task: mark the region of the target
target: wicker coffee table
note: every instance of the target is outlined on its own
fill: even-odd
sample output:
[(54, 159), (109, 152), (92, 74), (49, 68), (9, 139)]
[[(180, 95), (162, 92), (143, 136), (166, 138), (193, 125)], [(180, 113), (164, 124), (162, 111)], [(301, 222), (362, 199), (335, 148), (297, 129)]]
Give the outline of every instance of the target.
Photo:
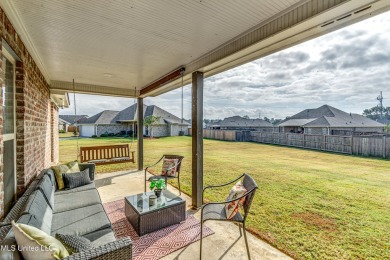
[(154, 192), (148, 192), (125, 197), (125, 214), (139, 236), (158, 230), (167, 226), (179, 223), (185, 220), (186, 216), (185, 208), (186, 209), (185, 200), (178, 196), (167, 190), (163, 190), (160, 198), (158, 198), (156, 204), (152, 206), (149, 206), (149, 196), (154, 194)]

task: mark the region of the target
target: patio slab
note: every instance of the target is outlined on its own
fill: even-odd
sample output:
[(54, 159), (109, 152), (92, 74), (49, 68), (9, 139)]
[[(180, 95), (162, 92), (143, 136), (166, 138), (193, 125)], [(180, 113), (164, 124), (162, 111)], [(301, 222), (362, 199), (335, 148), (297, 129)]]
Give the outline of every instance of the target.
[[(247, 259), (244, 237), (240, 237), (238, 228), (235, 224), (231, 223), (215, 221), (207, 221), (205, 225), (211, 228), (216, 233), (203, 239), (203, 259)], [(121, 199), (128, 195), (142, 193), (144, 190), (144, 175), (143, 171), (122, 171), (120, 172), (100, 174), (96, 175), (95, 181), (99, 191), (101, 198), (104, 203)], [(252, 259), (291, 259), (291, 258), (263, 241), (252, 235), (248, 231), (248, 241)], [(161, 259), (167, 260), (174, 259), (199, 259), (199, 241), (198, 241), (167, 256)], [(200, 210), (195, 210), (191, 209), (191, 198), (182, 193), (182, 197), (186, 200), (187, 212), (194, 215), (197, 219), (200, 219)], [(169, 185), (168, 189), (178, 194), (178, 190)]]

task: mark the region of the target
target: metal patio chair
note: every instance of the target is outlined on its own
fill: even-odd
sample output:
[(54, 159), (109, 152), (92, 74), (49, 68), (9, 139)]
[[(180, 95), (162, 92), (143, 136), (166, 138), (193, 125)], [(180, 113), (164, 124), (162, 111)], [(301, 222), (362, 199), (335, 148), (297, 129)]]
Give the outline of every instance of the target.
[[(202, 251), (203, 229), (203, 223), (208, 220), (226, 221), (233, 222), (238, 224), (241, 238), (242, 234), (241, 227), (242, 227), (244, 234), (245, 241), (248, 257), (250, 260), (250, 255), (247, 238), (245, 227), (245, 222), (250, 209), (255, 192), (258, 187), (256, 183), (253, 178), (249, 175), (244, 173), (236, 179), (227, 183), (220, 185), (216, 185), (208, 186), (203, 189), (202, 200), (202, 204), (203, 204), (204, 193), (206, 189), (221, 187), (237, 182), (239, 179), (243, 178), (243, 185), (247, 191), (244, 195), (233, 200), (221, 202), (212, 202), (202, 205), (201, 211), (201, 225), (200, 248), (200, 259), (202, 259)], [(240, 212), (237, 212), (232, 219), (228, 220), (226, 215), (225, 208), (225, 204), (242, 199), (245, 196), (245, 201), (243, 205), (244, 212), (243, 216)]]
[[(144, 174), (145, 178), (145, 190), (144, 190), (146, 193), (146, 182), (149, 181), (163, 179), (165, 180), (165, 184), (167, 185), (167, 181), (171, 179), (177, 178), (178, 179), (178, 183), (179, 193), (181, 196), (180, 181), (180, 172), (182, 161), (184, 158), (183, 156), (177, 155), (171, 155), (165, 154), (167, 155), (164, 155), (155, 163), (151, 165), (146, 167), (145, 170)], [(174, 177), (170, 176), (162, 175), (162, 172), (158, 175), (151, 176), (151, 177), (147, 179), (147, 171), (151, 168), (155, 166), (164, 159), (177, 159), (178, 161), (176, 165), (168, 169), (169, 170), (176, 167), (176, 175), (178, 176)], [(162, 171), (162, 167), (161, 170), (159, 171)]]

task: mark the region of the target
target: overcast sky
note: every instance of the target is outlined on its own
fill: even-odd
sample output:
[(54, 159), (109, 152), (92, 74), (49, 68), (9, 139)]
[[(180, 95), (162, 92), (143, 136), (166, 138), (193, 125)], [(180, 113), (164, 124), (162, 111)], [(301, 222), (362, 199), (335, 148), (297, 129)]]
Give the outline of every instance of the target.
[[(213, 119), (222, 119), (229, 116), (238, 115), (242, 116), (247, 115), (252, 118), (264, 117), (283, 118), (297, 113), (306, 108), (314, 108), (327, 104), (348, 112), (361, 114), (363, 110), (377, 105), (376, 97), (383, 91), (384, 101), (384, 106), (390, 106), (390, 11), (383, 14), (268, 56), (206, 79), (204, 83), (204, 118)], [(78, 94), (76, 98), (77, 106), (77, 114), (86, 114), (91, 116), (104, 110), (121, 110), (133, 104), (135, 99), (107, 97), (92, 95), (84, 95)], [(181, 90), (177, 89), (161, 96), (145, 99), (144, 103), (148, 105), (154, 104), (180, 117), (181, 113)], [(191, 118), (191, 105), (190, 86), (186, 85), (184, 89), (185, 97), (184, 118)], [(73, 99), (73, 94), (70, 93), (72, 107), (60, 110), (60, 114), (74, 114)]]

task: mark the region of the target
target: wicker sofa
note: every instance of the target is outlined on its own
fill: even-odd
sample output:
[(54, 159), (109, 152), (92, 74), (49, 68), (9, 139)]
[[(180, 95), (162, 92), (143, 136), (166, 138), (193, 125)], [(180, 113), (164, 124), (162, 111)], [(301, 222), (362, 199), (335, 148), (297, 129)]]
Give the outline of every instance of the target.
[[(57, 186), (54, 174), (51, 169), (45, 169), (41, 173), (31, 184), (25, 192), (15, 204), (13, 208), (0, 224), (0, 259), (24, 259), (18, 250), (12, 250), (17, 244), (10, 223), (13, 220), (18, 223), (32, 225), (53, 236), (57, 233), (76, 235), (88, 238), (92, 243), (93, 249), (73, 254), (64, 259), (132, 259), (132, 241), (128, 238), (116, 239), (109, 220), (105, 212), (98, 192), (93, 181), (89, 184), (72, 189), (66, 190), (57, 190)], [(91, 180), (94, 180), (95, 164), (79, 164), (81, 170), (88, 168)]]

